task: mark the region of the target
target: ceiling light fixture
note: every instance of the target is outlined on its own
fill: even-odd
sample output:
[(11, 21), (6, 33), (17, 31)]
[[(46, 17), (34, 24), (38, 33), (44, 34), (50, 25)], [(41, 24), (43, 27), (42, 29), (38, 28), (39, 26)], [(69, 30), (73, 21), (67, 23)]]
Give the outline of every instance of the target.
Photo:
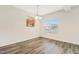
[(39, 5), (36, 6), (37, 9), (35, 19), (42, 19), (41, 15), (40, 17), (39, 14)]

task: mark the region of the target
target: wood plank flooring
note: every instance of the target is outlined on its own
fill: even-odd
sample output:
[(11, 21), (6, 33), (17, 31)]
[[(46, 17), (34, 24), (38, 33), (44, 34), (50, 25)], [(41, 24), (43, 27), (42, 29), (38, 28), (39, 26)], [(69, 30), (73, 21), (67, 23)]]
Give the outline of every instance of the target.
[(62, 42), (58, 41), (45, 38), (40, 38), (42, 37), (38, 38), (37, 38), (25, 41), (13, 44), (1, 47), (0, 48), (0, 53), (3, 54), (79, 54), (79, 45), (72, 44), (64, 42)]

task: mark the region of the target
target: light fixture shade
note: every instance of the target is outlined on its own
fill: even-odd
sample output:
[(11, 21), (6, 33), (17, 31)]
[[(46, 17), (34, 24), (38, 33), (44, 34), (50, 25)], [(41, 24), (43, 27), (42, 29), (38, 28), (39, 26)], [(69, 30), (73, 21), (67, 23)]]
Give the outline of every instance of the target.
[(35, 16), (35, 19), (39, 20), (43, 18), (40, 16)]
[(39, 16), (35, 16), (35, 19), (39, 19)]

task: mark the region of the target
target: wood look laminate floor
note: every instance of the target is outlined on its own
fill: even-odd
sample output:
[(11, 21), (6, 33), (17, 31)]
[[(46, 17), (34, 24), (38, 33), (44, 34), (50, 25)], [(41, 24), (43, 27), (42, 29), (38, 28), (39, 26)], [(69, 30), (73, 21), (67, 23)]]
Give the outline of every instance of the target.
[(26, 41), (13, 44), (1, 47), (0, 48), (0, 53), (3, 54), (79, 54), (79, 46), (77, 45), (64, 42), (57, 41), (45, 38), (34, 38), (36, 39), (28, 40)]

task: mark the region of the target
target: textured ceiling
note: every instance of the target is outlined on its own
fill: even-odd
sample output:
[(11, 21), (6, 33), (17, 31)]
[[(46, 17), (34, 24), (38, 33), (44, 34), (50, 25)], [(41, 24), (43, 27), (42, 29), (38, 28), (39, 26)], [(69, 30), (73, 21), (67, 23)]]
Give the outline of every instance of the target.
[[(58, 5), (40, 5), (38, 8), (38, 13), (41, 17), (41, 15), (45, 15), (51, 13), (52, 11), (52, 13), (62, 9), (64, 8), (65, 9), (69, 8), (71, 6)], [(19, 8), (25, 11), (26, 11), (34, 16), (37, 14), (37, 6), (35, 5), (16, 5), (13, 7)]]

